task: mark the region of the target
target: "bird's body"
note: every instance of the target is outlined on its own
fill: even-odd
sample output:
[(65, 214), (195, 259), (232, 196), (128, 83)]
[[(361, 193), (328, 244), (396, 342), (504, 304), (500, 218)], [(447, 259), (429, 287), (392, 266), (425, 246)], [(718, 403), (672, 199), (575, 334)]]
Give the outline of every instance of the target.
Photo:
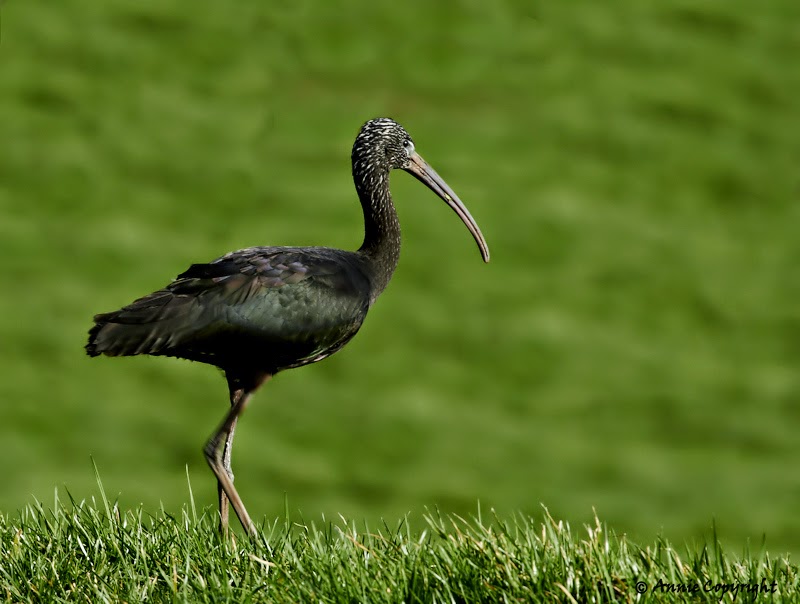
[(207, 264), (195, 264), (166, 287), (140, 299), (118, 311), (97, 316), (95, 326), (90, 333), (89, 354), (170, 356), (207, 363), (228, 371), (241, 372), (247, 368), (272, 374), (320, 360), (336, 351), (354, 336), (362, 324), (372, 300), (369, 267), (358, 254), (327, 248), (300, 248), (256, 247), (232, 252)]
[(207, 264), (195, 264), (162, 289), (141, 298), (117, 311), (96, 315), (86, 348), (88, 355), (129, 356), (141, 354), (176, 357), (214, 365), (225, 371), (230, 393), (231, 409), (205, 447), (206, 457), (218, 480), (222, 529), (226, 529), (229, 499), (244, 527), (255, 535), (254, 527), (233, 484), (230, 456), (236, 422), (253, 392), (278, 372), (322, 360), (344, 346), (359, 330), (371, 306), (386, 287), (399, 260), (400, 228), (388, 188), (388, 173), (393, 168), (402, 168), (421, 180), (455, 210), (474, 235), (486, 262), (489, 251), (476, 223), (452, 191), (415, 151), (410, 137), (398, 123), (383, 117), (364, 124), (354, 144), (352, 155), (354, 181), (364, 213), (365, 237), (360, 250), (353, 252), (320, 247), (255, 247), (231, 252)]

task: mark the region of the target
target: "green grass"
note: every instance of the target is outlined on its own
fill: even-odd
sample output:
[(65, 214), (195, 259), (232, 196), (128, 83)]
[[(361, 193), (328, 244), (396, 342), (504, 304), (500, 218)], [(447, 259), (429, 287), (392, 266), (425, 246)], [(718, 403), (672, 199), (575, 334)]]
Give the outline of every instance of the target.
[(199, 513), (193, 501), (177, 514), (146, 514), (141, 508), (122, 510), (103, 495), (99, 501), (61, 502), (57, 491), (52, 509), (40, 503), (26, 507), (16, 519), (0, 514), (0, 596), (15, 602), (371, 602), (589, 602), (684, 601), (793, 602), (800, 586), (799, 568), (784, 558), (773, 559), (763, 551), (745, 551), (741, 557), (724, 552), (717, 541), (695, 548), (675, 547), (661, 537), (643, 548), (615, 535), (598, 519), (578, 531), (546, 514), (542, 523), (520, 515), (506, 520), (478, 515), (468, 519), (427, 511), (421, 532), (413, 532), (406, 521), (370, 527), (342, 518), (323, 522), (292, 521), (289, 516), (264, 527), (258, 540), (219, 538), (213, 509)]
[(542, 506), (574, 526), (593, 523), (593, 508), (613, 532), (647, 544), (659, 533), (674, 543), (707, 541), (712, 520), (726, 549), (763, 542), (771, 553), (800, 552), (800, 438), (800, 259), (798, 171), (800, 119), (800, 4), (795, 0), (548, 2), (369, 2), (360, 0), (214, 3), (138, 0), (7, 0), (0, 4), (0, 441), (2, 445), (0, 509), (9, 514), (65, 485), (80, 501), (96, 494), (90, 454), (122, 509), (179, 514), (186, 501), (184, 470), (188, 464), (201, 509), (214, 502), (215, 489), (200, 448), (227, 408), (224, 380), (209, 367), (165, 359), (88, 359), (82, 349), (93, 313), (112, 310), (168, 282), (189, 265), (250, 244), (328, 245), (353, 249), (361, 242), (360, 213), (350, 180), (349, 149), (363, 120), (389, 114), (408, 127), (420, 152), (466, 202), (490, 242), (493, 263), (483, 266), (468, 233), (435, 197), (401, 173), (391, 182), (405, 234), (399, 271), (353, 343), (325, 362), (281, 375), (260, 392), (239, 426), (233, 464), (241, 494), (254, 518), (281, 518), (285, 494), (293, 516), (359, 519), (369, 523), (405, 517), (416, 535), (426, 508), (468, 517), (479, 500), (502, 518), (538, 516)]

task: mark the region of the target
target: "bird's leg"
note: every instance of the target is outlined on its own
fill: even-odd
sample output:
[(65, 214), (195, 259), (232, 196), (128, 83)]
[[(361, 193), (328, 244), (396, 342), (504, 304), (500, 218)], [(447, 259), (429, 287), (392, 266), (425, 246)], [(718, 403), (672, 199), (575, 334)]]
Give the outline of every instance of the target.
[(252, 395), (259, 386), (271, 377), (269, 374), (260, 374), (256, 378), (245, 382), (228, 376), (231, 399), (231, 407), (221, 425), (208, 441), (204, 448), (205, 455), (211, 469), (217, 478), (218, 484), (220, 507), (220, 528), (223, 533), (227, 533), (228, 519), (228, 503), (232, 504), (235, 512), (245, 530), (249, 532), (252, 537), (257, 535), (255, 526), (250, 518), (238, 493), (233, 484), (233, 477), (230, 467), (230, 461), (233, 437), (237, 420), (244, 410)]
[(240, 390), (233, 405), (220, 426), (205, 445), (204, 452), (208, 463), (217, 478), (219, 488), (221, 492), (220, 498), (221, 530), (225, 533), (227, 529), (228, 501), (231, 503), (243, 527), (252, 535), (256, 534), (255, 528), (228, 473), (225, 462), (225, 450), (229, 450), (232, 442), (233, 430), (237, 419), (246, 406), (252, 393)]
[[(227, 535), (228, 530), (229, 510), (229, 500), (220, 481), (217, 481), (220, 517), (220, 531), (223, 535)], [(223, 466), (232, 484), (235, 478), (231, 467), (231, 460), (232, 446), (237, 419), (235, 417), (226, 438), (223, 450)], [(236, 404), (238, 397), (242, 397), (242, 389), (231, 392), (231, 408)]]

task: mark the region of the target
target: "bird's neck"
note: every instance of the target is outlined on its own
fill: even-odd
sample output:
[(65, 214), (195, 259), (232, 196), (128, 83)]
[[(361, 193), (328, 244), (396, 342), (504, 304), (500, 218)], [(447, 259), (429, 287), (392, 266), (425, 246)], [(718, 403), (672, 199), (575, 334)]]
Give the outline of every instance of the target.
[(389, 190), (389, 171), (378, 169), (367, 173), (354, 173), (355, 183), (364, 214), (365, 235), (363, 243), (359, 249), (359, 253), (364, 259), (368, 267), (373, 285), (373, 297), (377, 297), (387, 285), (398, 263), (399, 259), (401, 241), (399, 220)]

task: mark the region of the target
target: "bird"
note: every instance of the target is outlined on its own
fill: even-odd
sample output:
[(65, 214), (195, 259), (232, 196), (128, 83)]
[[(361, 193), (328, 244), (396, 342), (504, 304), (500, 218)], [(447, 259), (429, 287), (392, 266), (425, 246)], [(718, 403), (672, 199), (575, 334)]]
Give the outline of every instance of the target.
[(389, 173), (396, 168), (407, 172), (426, 185), (455, 212), (475, 239), (484, 262), (489, 262), (490, 254), (486, 240), (463, 202), (417, 152), (411, 136), (397, 121), (386, 117), (368, 120), (359, 130), (351, 151), (352, 176), (364, 215), (364, 240), (357, 252), (323, 247), (252, 247), (227, 253), (209, 263), (193, 264), (164, 288), (144, 296), (118, 310), (95, 315), (85, 350), (90, 357), (147, 355), (174, 357), (209, 364), (221, 370), (227, 380), (230, 408), (203, 448), (205, 457), (217, 481), (220, 532), (228, 534), (229, 503), (246, 531), (254, 538), (258, 533), (234, 484), (231, 455), (236, 424), (255, 392), (279, 372), (317, 362), (338, 351), (356, 335), (372, 305), (388, 284), (398, 264), (401, 244), (400, 226), (389, 188)]

